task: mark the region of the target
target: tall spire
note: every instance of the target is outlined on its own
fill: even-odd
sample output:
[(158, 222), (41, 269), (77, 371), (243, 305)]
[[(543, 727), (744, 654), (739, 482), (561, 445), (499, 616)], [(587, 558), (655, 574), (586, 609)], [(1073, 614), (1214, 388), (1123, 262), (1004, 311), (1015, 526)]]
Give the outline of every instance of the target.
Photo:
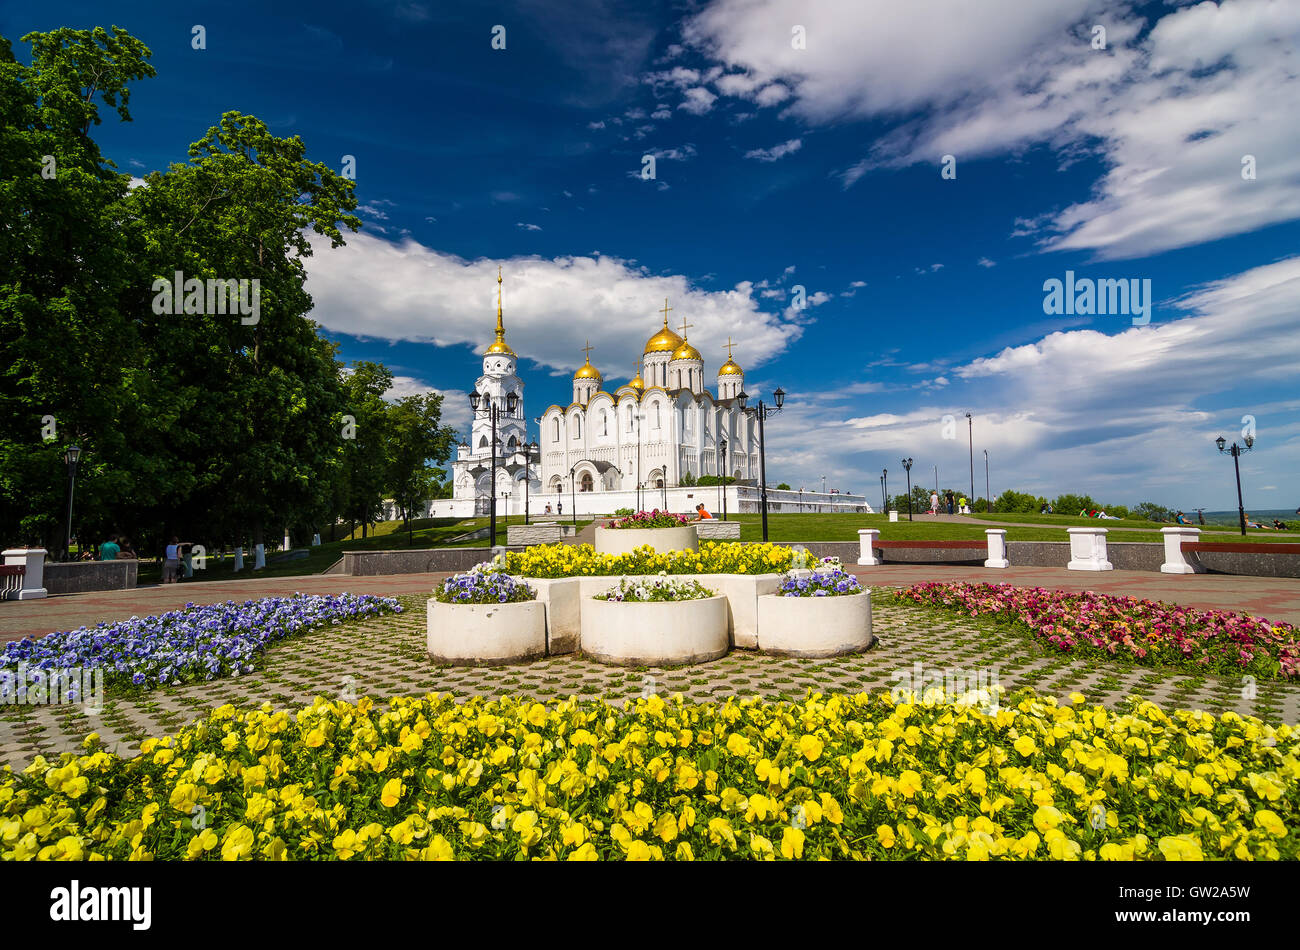
[(497, 319), (495, 333), (495, 340), (483, 354), (506, 353), (514, 356), (513, 352), (505, 341), (505, 334), (503, 322), (501, 296), (501, 286), (502, 280), (500, 265), (498, 271), (498, 296)]

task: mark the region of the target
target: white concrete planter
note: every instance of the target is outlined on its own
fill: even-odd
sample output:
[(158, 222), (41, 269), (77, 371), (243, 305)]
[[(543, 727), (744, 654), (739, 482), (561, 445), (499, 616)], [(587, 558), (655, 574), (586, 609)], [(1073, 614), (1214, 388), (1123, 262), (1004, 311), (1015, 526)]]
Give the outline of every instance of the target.
[(582, 652), (598, 662), (634, 666), (671, 666), (695, 664), (723, 657), (728, 651), (728, 605), (724, 595), (689, 601), (637, 603), (599, 600), (592, 597), (582, 597)]
[(640, 546), (649, 545), (657, 552), (666, 552), (682, 550), (698, 551), (698, 536), (694, 524), (678, 527), (650, 529), (612, 529), (598, 526), (595, 530), (595, 553), (617, 555), (630, 553)]
[(546, 654), (551, 655), (573, 653), (581, 647), (581, 612), (580, 608), (581, 578), (562, 578), (548, 579), (515, 577), (516, 582), (525, 582), (536, 591), (536, 600), (544, 606), (546, 627)]
[(758, 648), (766, 652), (799, 657), (827, 657), (862, 651), (872, 645), (870, 590), (858, 594), (818, 597), (786, 597), (779, 594), (764, 594), (757, 598)]
[(427, 651), (435, 662), (456, 665), (495, 665), (533, 660), (546, 655), (546, 607), (538, 601), (497, 604), (449, 604), (430, 598), (428, 602)]
[[(546, 606), (547, 655), (557, 655), (582, 649), (583, 627), (581, 604), (583, 598), (589, 598), (618, 586), (622, 576), (584, 576), (557, 579), (519, 578), (537, 590), (537, 600)], [(732, 646), (744, 649), (758, 649), (757, 600), (760, 595), (774, 592), (779, 585), (780, 574), (771, 573), (759, 575), (731, 574), (668, 575), (672, 581), (697, 580), (701, 585), (727, 598), (728, 632)], [(636, 580), (637, 576), (627, 576), (628, 581)]]

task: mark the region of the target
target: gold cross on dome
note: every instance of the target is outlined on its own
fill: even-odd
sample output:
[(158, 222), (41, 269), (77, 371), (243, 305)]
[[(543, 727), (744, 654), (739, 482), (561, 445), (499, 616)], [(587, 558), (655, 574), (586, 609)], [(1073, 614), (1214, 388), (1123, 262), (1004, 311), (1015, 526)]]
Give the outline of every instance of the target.
[(589, 356), (590, 352), (593, 348), (587, 339), (587, 345), (582, 348), (585, 354), (586, 358), (586, 362), (590, 362)]
[(667, 314), (672, 308), (668, 306), (668, 298), (665, 298), (665, 306), (661, 312), (664, 314), (664, 324), (666, 328), (668, 320)]
[(731, 360), (732, 356), (732, 349), (735, 344), (731, 340), (729, 335), (726, 345), (725, 343), (728, 353), (728, 360)]
[(684, 318), (683, 322), (679, 328), (681, 330), (684, 341), (686, 338), (686, 334), (688, 329), (694, 326), (694, 325), (687, 323)]

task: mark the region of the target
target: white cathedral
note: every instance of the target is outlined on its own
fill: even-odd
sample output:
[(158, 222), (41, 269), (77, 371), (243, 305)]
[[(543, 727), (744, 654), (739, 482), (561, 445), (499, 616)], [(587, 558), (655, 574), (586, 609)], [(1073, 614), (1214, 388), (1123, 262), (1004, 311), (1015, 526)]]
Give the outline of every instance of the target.
[[(474, 385), (480, 397), (468, 442), (460, 444), (453, 466), (453, 500), (476, 499), (476, 510), (485, 511), (489, 492), (508, 497), (507, 510), (522, 511), (522, 496), (528, 491), (534, 514), (549, 504), (570, 508), (572, 495), (617, 492), (607, 505), (589, 496), (577, 504), (584, 511), (608, 511), (633, 504), (627, 493), (641, 491), (642, 508), (656, 507), (685, 476), (729, 475), (742, 483), (758, 480), (758, 426), (752, 412), (742, 410), (736, 397), (743, 392), (744, 372), (731, 356), (732, 342), (716, 377), (716, 394), (705, 388), (704, 358), (685, 336), (691, 325), (683, 321), (680, 335), (668, 326), (669, 305), (665, 300), (662, 328), (648, 339), (632, 379), (609, 393), (603, 388), (604, 376), (590, 361), (591, 345), (585, 346), (586, 360), (573, 376), (573, 401), (567, 406), (551, 405), (539, 418), (538, 454), (527, 464), (528, 428), (516, 355), (506, 342), (501, 308), (499, 275), (496, 338), (483, 354), (483, 372)], [(497, 409), (497, 473), (494, 487), (491, 476), (491, 405)]]

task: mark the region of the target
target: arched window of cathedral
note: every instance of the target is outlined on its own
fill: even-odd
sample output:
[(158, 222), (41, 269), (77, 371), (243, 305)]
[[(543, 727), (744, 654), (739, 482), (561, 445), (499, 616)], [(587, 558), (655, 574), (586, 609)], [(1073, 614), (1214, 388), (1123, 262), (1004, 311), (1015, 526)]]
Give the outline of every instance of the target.
[(508, 450), (513, 452), (517, 445), (517, 441), (516, 437), (512, 435), (509, 439), (507, 445)]
[(580, 439), (582, 426), (581, 423), (581, 415), (574, 415), (574, 436), (575, 440)]
[(560, 420), (558, 416), (552, 421), (554, 422), (553, 431), (553, 441), (559, 442), (560, 438)]
[(606, 410), (601, 410), (601, 414), (602, 436), (608, 436), (608, 418)]
[(488, 439), (486, 435), (481, 437), (479, 444), (480, 449), (488, 447)]
[(585, 492), (592, 492), (594, 485), (591, 474), (589, 472), (583, 474), (580, 486), (580, 491)]
[(627, 431), (630, 432), (633, 430), (634, 416), (634, 410), (633, 405), (629, 403), (627, 407)]

